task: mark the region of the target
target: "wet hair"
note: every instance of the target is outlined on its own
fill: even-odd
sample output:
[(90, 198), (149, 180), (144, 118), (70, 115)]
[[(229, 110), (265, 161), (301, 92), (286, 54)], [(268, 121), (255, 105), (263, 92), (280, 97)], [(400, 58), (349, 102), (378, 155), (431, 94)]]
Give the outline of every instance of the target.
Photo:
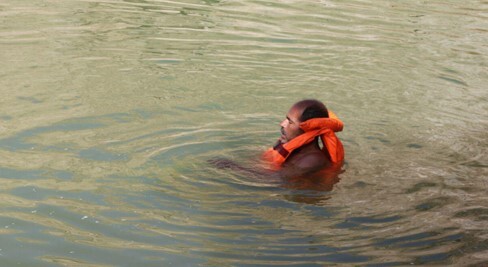
[(299, 119), (302, 122), (306, 121), (313, 118), (328, 118), (329, 114), (327, 109), (325, 105), (321, 102), (317, 100), (313, 99), (306, 99), (296, 103), (295, 106), (299, 107), (303, 109), (303, 111)]

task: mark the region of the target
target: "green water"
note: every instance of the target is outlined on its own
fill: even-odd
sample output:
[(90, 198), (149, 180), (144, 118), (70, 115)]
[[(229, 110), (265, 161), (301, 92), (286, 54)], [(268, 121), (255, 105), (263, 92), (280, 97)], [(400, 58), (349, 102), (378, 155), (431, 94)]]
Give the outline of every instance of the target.
[[(0, 6), (0, 266), (402, 266), (408, 265), (481, 266), (488, 264), (488, 136), (487, 105), (488, 5), (485, 1), (183, 1), (90, 1), (34, 1), (2, 0)], [(246, 166), (253, 166), (257, 157), (279, 137), (279, 123), (293, 103), (304, 98), (319, 98), (346, 123), (340, 136), (346, 149), (345, 171), (331, 191), (316, 188), (300, 189), (226, 170), (215, 169), (207, 160), (217, 157), (230, 158)]]

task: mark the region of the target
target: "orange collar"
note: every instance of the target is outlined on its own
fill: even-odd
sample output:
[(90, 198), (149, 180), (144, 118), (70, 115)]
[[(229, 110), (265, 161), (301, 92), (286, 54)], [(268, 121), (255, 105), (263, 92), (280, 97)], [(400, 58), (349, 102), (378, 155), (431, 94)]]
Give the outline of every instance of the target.
[(329, 118), (316, 118), (300, 123), (300, 127), (304, 132), (304, 133), (283, 144), (279, 143), (272, 148), (268, 149), (263, 155), (263, 159), (271, 164), (274, 169), (281, 167), (282, 165), (293, 151), (313, 141), (319, 135), (324, 145), (322, 149), (324, 153), (328, 155), (330, 159), (334, 164), (344, 160), (344, 152), (343, 145), (334, 132), (342, 131), (343, 127), (343, 123), (333, 112), (329, 111)]

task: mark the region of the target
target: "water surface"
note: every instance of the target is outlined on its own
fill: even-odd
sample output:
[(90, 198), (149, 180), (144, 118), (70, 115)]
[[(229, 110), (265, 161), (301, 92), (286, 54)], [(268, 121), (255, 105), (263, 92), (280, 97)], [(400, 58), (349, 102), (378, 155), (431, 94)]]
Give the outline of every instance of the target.
[[(274, 1), (90, 1), (21, 1), (5, 0), (0, 3), (0, 170), (0, 199), (0, 262), (2, 266), (202, 266), (322, 266), (326, 265), (397, 266), (413, 265), (480, 266), (488, 264), (487, 100), (488, 8), (486, 1)], [(252, 167), (258, 155), (279, 137), (278, 124), (293, 103), (304, 98), (319, 98), (345, 122), (345, 130), (340, 135), (346, 149), (345, 171), (332, 189), (281, 186), (270, 180), (257, 180), (244, 174), (213, 168), (207, 160), (217, 157), (229, 158)]]

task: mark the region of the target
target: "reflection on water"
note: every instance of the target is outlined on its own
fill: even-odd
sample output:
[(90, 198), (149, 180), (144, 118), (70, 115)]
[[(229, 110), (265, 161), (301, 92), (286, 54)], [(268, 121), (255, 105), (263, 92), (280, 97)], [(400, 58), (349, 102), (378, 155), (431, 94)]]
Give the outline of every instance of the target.
[[(304, 266), (343, 265), (388, 266), (423, 265), (480, 266), (488, 264), (487, 131), (486, 58), (487, 52), (486, 4), (481, 1), (375, 2), (353, 1), (277, 2), (243, 1), (5, 1), (0, 4), (0, 89), (0, 180), (1, 184), (0, 261), (2, 266), (61, 266), (84, 265), (107, 266), (244, 266), (289, 265)], [(279, 122), (291, 104), (302, 98), (319, 98), (345, 121), (345, 130), (339, 134), (346, 150), (345, 173), (284, 181), (256, 180), (244, 174), (215, 168), (206, 162), (214, 157), (227, 158), (251, 167), (259, 154), (279, 136)]]
[(331, 191), (334, 185), (340, 181), (340, 176), (344, 171), (342, 168), (342, 164), (333, 164), (328, 166), (323, 169), (311, 174), (296, 177), (292, 177), (285, 179), (285, 187), (297, 190), (303, 190), (326, 191)]

